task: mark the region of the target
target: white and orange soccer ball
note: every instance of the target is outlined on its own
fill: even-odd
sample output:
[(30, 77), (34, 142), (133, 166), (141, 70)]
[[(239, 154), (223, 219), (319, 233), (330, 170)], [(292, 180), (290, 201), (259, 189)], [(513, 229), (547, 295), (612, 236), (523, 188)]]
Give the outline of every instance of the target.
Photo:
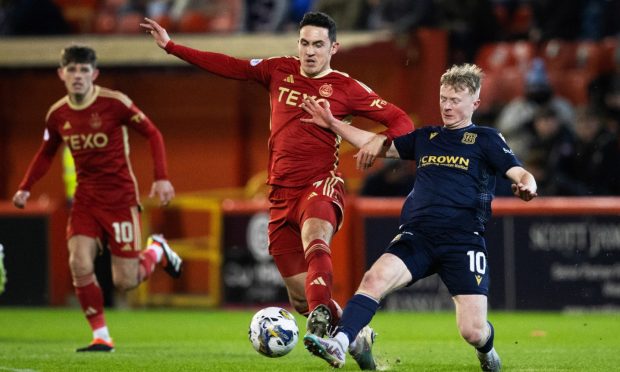
[(274, 358), (283, 356), (287, 354), (294, 348), (298, 341), (299, 335), (299, 331), (294, 316), (288, 311), (279, 307), (268, 307), (258, 311), (252, 318), (249, 329), (249, 339), (252, 345), (257, 352), (268, 357)]

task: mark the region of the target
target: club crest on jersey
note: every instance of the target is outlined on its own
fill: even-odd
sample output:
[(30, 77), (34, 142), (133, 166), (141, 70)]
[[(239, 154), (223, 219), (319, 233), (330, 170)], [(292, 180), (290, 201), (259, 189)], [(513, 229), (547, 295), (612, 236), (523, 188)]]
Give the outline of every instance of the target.
[(93, 113), (90, 118), (89, 125), (92, 127), (90, 128), (96, 129), (100, 128), (102, 124), (102, 120), (98, 113)]
[(323, 84), (319, 89), (319, 94), (323, 97), (330, 97), (333, 93), (333, 89), (331, 85), (332, 84)]
[(462, 139), (462, 143), (467, 144), (474, 144), (476, 140), (477, 134), (468, 132), (465, 132)]

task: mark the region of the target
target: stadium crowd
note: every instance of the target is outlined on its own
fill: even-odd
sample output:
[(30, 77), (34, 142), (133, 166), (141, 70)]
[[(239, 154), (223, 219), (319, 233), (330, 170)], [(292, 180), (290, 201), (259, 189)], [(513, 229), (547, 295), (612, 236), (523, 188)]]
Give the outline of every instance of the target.
[[(304, 13), (309, 10), (323, 11), (333, 16), (341, 30), (391, 30), (397, 40), (410, 37), (420, 26), (447, 30), (450, 44), (447, 64), (473, 62), (484, 69), (485, 79), (481, 106), (474, 117), (475, 122), (496, 127), (507, 137), (510, 147), (540, 179), (540, 195), (620, 195), (619, 163), (620, 154), (620, 25), (614, 18), (620, 11), (620, 0), (483, 0), (479, 1), (439, 0), (211, 0), (36, 0), (8, 0), (0, 2), (0, 35), (80, 34), (133, 34), (141, 32), (138, 25), (145, 15), (175, 33), (214, 33), (227, 34), (294, 31)], [(498, 195), (509, 194), (510, 190), (499, 180)]]

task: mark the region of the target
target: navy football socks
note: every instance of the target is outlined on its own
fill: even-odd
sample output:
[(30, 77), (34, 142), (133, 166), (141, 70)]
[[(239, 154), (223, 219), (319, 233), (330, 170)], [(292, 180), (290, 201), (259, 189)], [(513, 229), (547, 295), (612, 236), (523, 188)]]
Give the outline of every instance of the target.
[(338, 330), (347, 335), (349, 342), (353, 342), (359, 332), (364, 326), (368, 325), (379, 307), (379, 302), (369, 296), (361, 294), (355, 294), (349, 301), (343, 311), (342, 317), (340, 321)]
[(489, 352), (493, 348), (494, 334), (494, 328), (491, 322), (487, 321), (488, 324), (490, 328), (490, 335), (487, 341), (483, 347), (477, 348), (478, 351), (485, 354)]

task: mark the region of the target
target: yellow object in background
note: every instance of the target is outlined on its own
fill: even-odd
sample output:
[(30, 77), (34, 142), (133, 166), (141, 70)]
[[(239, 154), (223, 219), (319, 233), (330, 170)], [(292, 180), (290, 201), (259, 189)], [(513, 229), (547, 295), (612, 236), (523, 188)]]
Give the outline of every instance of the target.
[(63, 152), (62, 162), (63, 166), (63, 179), (65, 186), (65, 190), (67, 201), (71, 202), (74, 196), (77, 184), (77, 177), (75, 169), (75, 163), (69, 148), (65, 146)]
[(0, 294), (2, 294), (5, 290), (5, 285), (7, 281), (6, 272), (4, 265), (4, 259), (3, 246), (4, 245), (0, 244)]

